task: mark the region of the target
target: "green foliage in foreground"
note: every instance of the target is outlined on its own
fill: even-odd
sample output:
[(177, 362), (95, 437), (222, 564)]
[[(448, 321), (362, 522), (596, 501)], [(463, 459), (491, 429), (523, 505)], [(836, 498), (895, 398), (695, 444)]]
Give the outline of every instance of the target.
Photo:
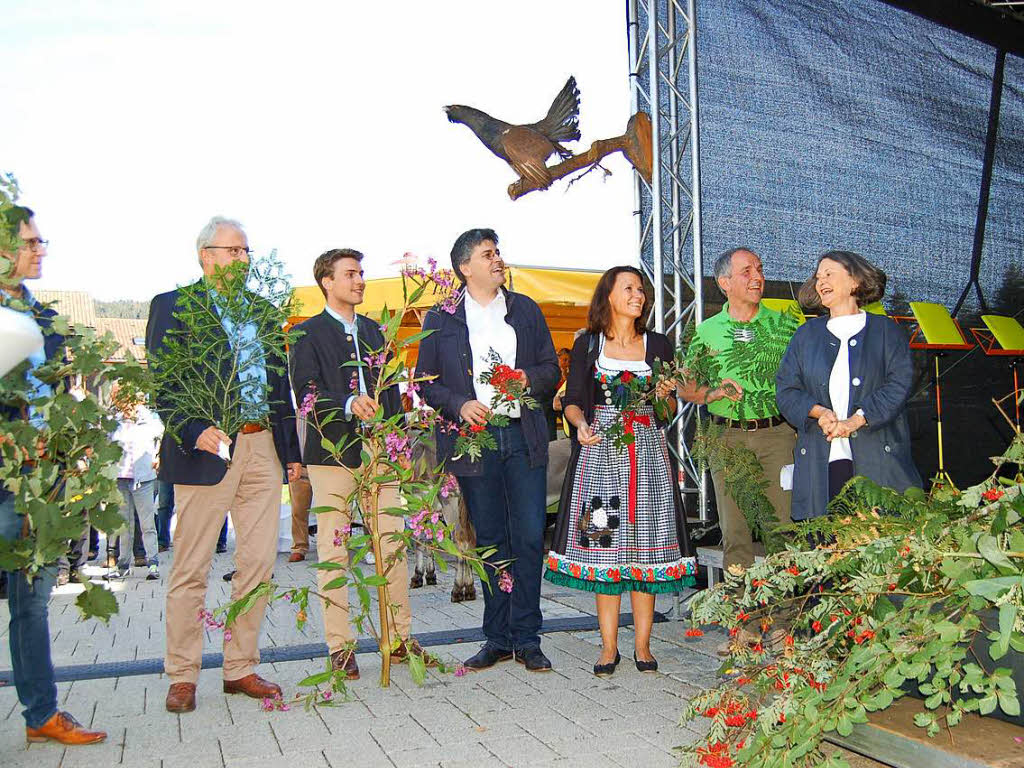
[[(684, 764), (715, 766), (738, 765), (773, 768), (846, 764), (838, 754), (826, 754), (821, 745), (827, 733), (847, 735), (873, 711), (883, 710), (905, 694), (905, 686), (915, 685), (926, 700), (916, 722), (931, 735), (958, 724), (966, 712), (1020, 714), (1018, 694), (1009, 669), (998, 662), (1011, 650), (1024, 653), (1024, 546), (1022, 485), (997, 477), (1000, 467), (1021, 462), (1024, 439), (1019, 433), (989, 479), (952, 499), (928, 500), (918, 488), (903, 495), (856, 477), (834, 501), (826, 518), (777, 529), (789, 539), (786, 549), (745, 570), (734, 566), (722, 584), (694, 598), (691, 634), (699, 634), (698, 625), (716, 624), (728, 630), (732, 638), (729, 679), (691, 700), (683, 719), (710, 718), (706, 741), (684, 748)], [(808, 541), (824, 542), (812, 550)]]

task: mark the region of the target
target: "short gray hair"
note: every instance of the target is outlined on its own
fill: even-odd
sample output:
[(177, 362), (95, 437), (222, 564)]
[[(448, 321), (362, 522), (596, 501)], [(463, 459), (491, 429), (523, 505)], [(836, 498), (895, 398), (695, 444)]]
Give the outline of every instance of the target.
[(451, 260), (453, 271), (461, 284), (465, 284), (465, 278), (462, 273), (460, 267), (469, 261), (474, 249), (482, 243), (489, 241), (498, 246), (498, 237), (495, 231), (489, 228), (475, 228), (462, 233), (457, 239), (451, 251)]
[(738, 252), (744, 251), (752, 254), (760, 258), (757, 253), (750, 248), (745, 246), (740, 246), (728, 250), (718, 256), (714, 263), (713, 272), (717, 284), (717, 279), (731, 277), (732, 273), (732, 258)]
[(220, 216), (213, 216), (199, 232), (196, 242), (197, 252), (211, 244), (216, 236), (220, 227), (230, 227), (244, 234), (244, 229), (239, 221)]

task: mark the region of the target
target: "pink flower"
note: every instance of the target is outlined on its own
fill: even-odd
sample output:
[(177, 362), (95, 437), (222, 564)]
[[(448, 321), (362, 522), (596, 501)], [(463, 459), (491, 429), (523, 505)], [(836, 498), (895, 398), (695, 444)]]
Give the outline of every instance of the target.
[(334, 532), (333, 545), (336, 547), (342, 547), (344, 544), (344, 539), (341, 530), (335, 528)]
[(330, 701), (332, 697), (332, 692), (328, 690), (329, 691), (324, 691), (322, 694), (322, 699), (325, 701)]
[(304, 397), (298, 409), (298, 416), (307, 417), (313, 412), (318, 396), (315, 388), (311, 388), (309, 392)]
[(458, 483), (456, 477), (450, 473), (447, 473), (444, 482), (441, 487), (439, 493), (442, 498), (447, 498), (458, 489)]
[(455, 666), (454, 672), (455, 677), (463, 677), (467, 672), (467, 668), (462, 664), (460, 663)]
[(223, 634), (223, 638), (225, 642), (230, 642), (232, 638), (232, 633), (230, 629), (226, 629)]
[(514, 579), (510, 572), (506, 570), (501, 572), (498, 581), (498, 585), (500, 590), (506, 593), (512, 593), (514, 586)]
[(261, 709), (268, 712), (274, 711), (275, 707), (274, 700), (270, 698), (262, 698)]

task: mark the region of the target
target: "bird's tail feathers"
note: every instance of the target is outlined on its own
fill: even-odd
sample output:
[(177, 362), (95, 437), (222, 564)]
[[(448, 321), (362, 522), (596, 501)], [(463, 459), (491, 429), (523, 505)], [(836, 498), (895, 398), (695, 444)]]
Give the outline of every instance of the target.
[(554, 100), (545, 118), (531, 126), (554, 142), (579, 140), (581, 136), (578, 125), (578, 117), (580, 101), (580, 92), (574, 77), (570, 76), (566, 83)]

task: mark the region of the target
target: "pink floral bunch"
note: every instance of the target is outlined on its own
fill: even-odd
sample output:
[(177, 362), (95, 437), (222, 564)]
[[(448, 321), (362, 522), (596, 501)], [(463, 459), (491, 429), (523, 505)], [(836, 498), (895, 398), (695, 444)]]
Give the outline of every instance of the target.
[(412, 444), (409, 436), (401, 434), (397, 432), (388, 432), (385, 436), (385, 448), (388, 454), (389, 459), (393, 462), (410, 461), (412, 456)]
[(439, 491), (440, 496), (446, 499), (458, 490), (458, 484), (457, 479), (452, 473), (447, 473), (445, 476), (445, 480)]
[(502, 570), (498, 579), (498, 586), (500, 590), (506, 593), (512, 593), (514, 586), (514, 578), (509, 570)]
[(402, 270), (402, 275), (414, 281), (419, 285), (430, 284), (432, 293), (440, 297), (440, 306), (441, 310), (453, 315), (460, 295), (454, 271), (447, 269), (438, 269), (436, 260), (428, 256), (428, 268), (408, 267)]
[(224, 642), (228, 642), (231, 640), (232, 634), (230, 629), (225, 629), (225, 623), (217, 619), (213, 612), (201, 608), (198, 613), (198, 619), (199, 623), (203, 624), (206, 629), (213, 630), (223, 629)]
[(291, 706), (283, 701), (281, 694), (277, 694), (274, 698), (266, 697), (262, 699), (261, 708), (264, 712), (279, 711), (289, 711)]
[(315, 387), (311, 387), (309, 392), (304, 397), (298, 409), (298, 415), (304, 418), (308, 418), (313, 411), (318, 398), (318, 394)]
[(440, 512), (436, 510), (423, 509), (409, 519), (408, 524), (415, 538), (425, 541), (435, 541), (440, 544), (444, 539), (445, 533), (444, 524), (441, 520)]
[(340, 529), (334, 529), (333, 545), (336, 547), (340, 547), (344, 545), (345, 538), (349, 536), (351, 532), (351, 524), (347, 524)]

